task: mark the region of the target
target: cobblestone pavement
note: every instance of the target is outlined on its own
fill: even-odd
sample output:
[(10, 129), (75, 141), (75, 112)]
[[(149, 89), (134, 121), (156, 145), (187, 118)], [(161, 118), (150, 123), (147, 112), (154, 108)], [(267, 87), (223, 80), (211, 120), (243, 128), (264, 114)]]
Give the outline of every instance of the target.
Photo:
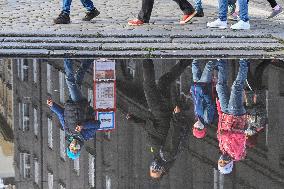
[[(148, 42), (152, 43), (161, 42), (165, 42), (163, 50), (169, 50), (173, 43), (178, 43), (175, 47), (179, 50), (209, 50), (219, 46), (219, 50), (245, 50), (246, 47), (251, 50), (278, 51), (276, 56), (283, 54), (283, 43), (280, 39), (284, 40), (284, 13), (273, 20), (264, 19), (269, 15), (271, 9), (267, 1), (261, 0), (255, 0), (250, 3), (251, 31), (233, 31), (229, 29), (224, 30), (210, 29), (206, 28), (206, 23), (215, 19), (217, 14), (217, 0), (203, 0), (205, 14), (204, 18), (194, 18), (191, 23), (183, 26), (179, 25), (179, 19), (182, 14), (175, 2), (168, 0), (156, 0), (155, 3), (150, 23), (143, 26), (137, 27), (127, 26), (128, 19), (136, 18), (141, 6), (141, 0), (112, 0), (106, 1), (98, 0), (94, 0), (94, 4), (101, 13), (97, 18), (90, 22), (81, 21), (85, 11), (79, 0), (73, 0), (71, 12), (71, 24), (67, 25), (53, 25), (53, 19), (60, 13), (61, 1), (57, 0), (44, 1), (42, 0), (0, 0), (0, 47), (5, 51), (10, 48), (15, 49), (23, 48), (23, 41), (26, 45), (24, 49), (31, 49), (29, 43), (43, 43), (54, 42), (63, 40), (61, 36), (74, 37), (80, 37), (76, 42), (81, 47), (85, 45), (81, 43), (87, 43), (89, 38), (108, 37), (132, 37), (130, 36), (149, 37), (142, 39), (127, 39), (121, 41), (117, 39), (101, 39), (100, 43), (110, 42), (125, 43), (129, 40), (131, 43)], [(123, 47), (117, 43), (115, 46), (104, 45), (104, 48), (98, 44), (97, 40), (88, 43), (94, 43), (93, 50), (103, 50), (108, 47), (108, 50), (118, 50)], [(159, 50), (159, 45), (152, 45), (136, 46), (132, 44), (123, 50), (132, 50), (136, 48), (147, 49), (146, 55), (151, 48)], [(173, 40), (172, 36), (180, 36), (186, 36), (188, 39)], [(218, 38), (224, 37), (230, 38), (230, 43), (221, 40), (222, 47)], [(38, 41), (22, 37), (24, 36), (28, 37), (39, 36)], [(192, 43), (189, 47), (185, 48), (182, 44), (185, 41)], [(259, 44), (252, 40), (245, 44), (247, 38), (255, 38)], [(45, 46), (33, 45), (32, 49), (45, 48)], [(64, 50), (64, 48), (47, 48), (47, 50)], [(64, 38), (65, 42), (72, 43), (72, 39)], [(284, 6), (284, 0), (277, 1)], [(196, 37), (200, 39), (199, 42), (193, 41)], [(79, 50), (92, 50), (86, 47)], [(161, 37), (161, 39), (149, 39), (149, 38)], [(270, 41), (274, 37), (279, 41)], [(198, 47), (193, 44), (205, 44)], [(73, 50), (77, 48), (70, 48), (66, 50)], [(171, 36), (171, 39), (162, 38)], [(87, 39), (82, 41), (82, 36)], [(260, 53), (256, 51), (252, 54)], [(45, 38), (48, 36), (50, 41)], [(13, 37), (14, 39), (6, 37)]]

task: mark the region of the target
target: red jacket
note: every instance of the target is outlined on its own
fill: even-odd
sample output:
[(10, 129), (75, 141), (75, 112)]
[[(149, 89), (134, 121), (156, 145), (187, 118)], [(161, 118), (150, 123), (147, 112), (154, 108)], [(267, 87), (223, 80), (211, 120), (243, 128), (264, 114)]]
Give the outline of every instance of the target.
[(236, 116), (224, 113), (221, 110), (220, 103), (217, 99), (216, 101), (219, 118), (218, 125), (217, 136), (219, 143), (219, 147), (222, 153), (224, 154), (226, 153), (235, 161), (243, 160), (246, 155), (246, 137), (244, 132), (247, 127), (247, 118), (246, 114), (241, 116)]

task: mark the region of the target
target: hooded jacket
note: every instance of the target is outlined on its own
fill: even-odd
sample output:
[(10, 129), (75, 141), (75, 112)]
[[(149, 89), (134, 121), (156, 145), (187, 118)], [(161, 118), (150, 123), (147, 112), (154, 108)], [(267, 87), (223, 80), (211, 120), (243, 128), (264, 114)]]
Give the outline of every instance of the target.
[(219, 142), (219, 147), (220, 149), (223, 154), (227, 154), (235, 161), (239, 161), (245, 158), (246, 154), (246, 141), (245, 130), (247, 127), (247, 116), (246, 114), (241, 116), (236, 116), (224, 113), (221, 111), (220, 102), (216, 100), (219, 117), (217, 133), (217, 137)]

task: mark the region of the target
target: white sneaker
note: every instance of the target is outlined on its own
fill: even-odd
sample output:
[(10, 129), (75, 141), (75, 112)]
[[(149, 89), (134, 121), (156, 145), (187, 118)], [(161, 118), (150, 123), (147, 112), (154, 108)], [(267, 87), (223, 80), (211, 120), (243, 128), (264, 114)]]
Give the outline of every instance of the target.
[(227, 21), (221, 21), (218, 17), (218, 19), (212, 22), (207, 23), (207, 27), (213, 28), (226, 29), (227, 27)]
[(236, 30), (249, 30), (250, 28), (250, 26), (249, 21), (245, 22), (241, 20), (239, 21), (235, 24), (230, 27), (231, 29)]

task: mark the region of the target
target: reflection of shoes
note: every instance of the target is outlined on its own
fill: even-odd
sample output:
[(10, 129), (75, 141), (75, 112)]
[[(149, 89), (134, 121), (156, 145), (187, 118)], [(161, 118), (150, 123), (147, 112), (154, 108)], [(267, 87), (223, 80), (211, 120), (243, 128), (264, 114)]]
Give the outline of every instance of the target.
[(193, 13), (185, 15), (183, 15), (181, 21), (180, 19), (180, 24), (185, 24), (191, 20), (196, 14), (198, 12), (194, 11)]
[(245, 22), (241, 20), (240, 21), (230, 27), (231, 29), (236, 30), (249, 30), (250, 28), (250, 26), (249, 21)]
[(271, 13), (269, 17), (267, 18), (269, 19), (274, 17), (278, 15), (282, 12), (282, 7), (278, 5), (277, 6), (273, 8)]
[(95, 8), (91, 11), (87, 12), (85, 16), (82, 20), (85, 21), (90, 21), (91, 20), (100, 14), (100, 12)]
[(218, 19), (212, 22), (207, 23), (207, 27), (213, 28), (226, 29), (227, 27), (227, 21), (221, 21), (218, 17)]
[(197, 10), (197, 12), (194, 17), (204, 17), (204, 14), (203, 9), (199, 9), (201, 10)]
[(238, 21), (239, 20), (239, 16), (238, 12), (235, 12), (233, 13), (229, 15), (228, 14), (228, 18), (229, 20)]
[(59, 15), (58, 17), (53, 20), (54, 22), (54, 24), (69, 24), (70, 23), (70, 19), (69, 14), (66, 13), (62, 11)]
[(133, 19), (133, 20), (128, 21), (128, 25), (133, 26), (139, 26), (144, 24), (145, 22), (141, 20), (137, 19)]

